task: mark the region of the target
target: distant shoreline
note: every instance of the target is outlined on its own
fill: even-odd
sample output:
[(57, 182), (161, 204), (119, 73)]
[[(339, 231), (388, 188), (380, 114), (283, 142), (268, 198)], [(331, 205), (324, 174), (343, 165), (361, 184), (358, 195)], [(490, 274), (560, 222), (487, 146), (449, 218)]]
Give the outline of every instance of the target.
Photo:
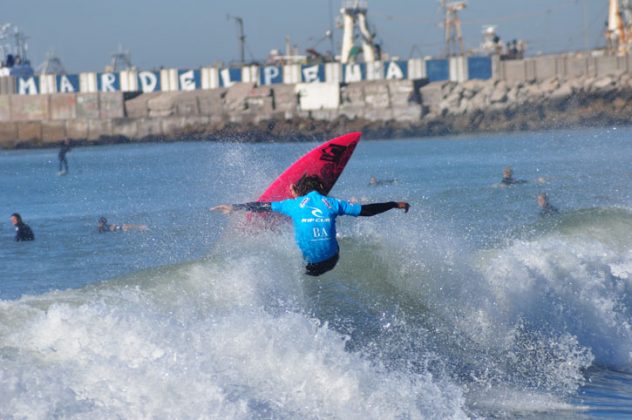
[[(323, 141), (353, 131), (362, 131), (364, 140), (375, 140), (441, 138), (474, 134), (510, 133), (524, 131), (539, 131), (626, 126), (632, 124), (632, 116), (623, 116), (618, 112), (606, 109), (601, 104), (590, 112), (590, 107), (579, 109), (569, 115), (567, 110), (555, 109), (547, 112), (546, 107), (515, 109), (509, 117), (506, 112), (497, 112), (486, 114), (480, 111), (474, 115), (451, 116), (433, 119), (422, 124), (404, 124), (393, 122), (380, 123), (359, 120), (347, 121), (282, 121), (283, 130), (268, 130), (250, 126), (244, 126), (237, 128), (228, 128), (214, 132), (193, 132), (179, 136), (167, 137), (148, 137), (140, 139), (132, 139), (120, 136), (112, 137), (104, 137), (94, 140), (71, 140), (73, 147), (107, 145), (191, 142), (246, 143), (285, 143)], [(62, 142), (42, 142), (31, 140), (10, 144), (0, 144), (0, 150), (57, 149)], [(471, 124), (474, 118), (480, 126), (473, 130)], [(543, 112), (549, 115), (545, 118), (541, 118)], [(309, 124), (309, 128), (305, 129), (305, 124)], [(594, 115), (586, 116), (587, 112)]]

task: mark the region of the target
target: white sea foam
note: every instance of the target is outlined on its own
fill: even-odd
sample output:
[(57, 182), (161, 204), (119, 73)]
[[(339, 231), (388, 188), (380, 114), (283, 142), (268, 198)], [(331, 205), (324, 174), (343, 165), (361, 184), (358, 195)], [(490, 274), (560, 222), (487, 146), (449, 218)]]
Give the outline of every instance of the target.
[[(451, 366), (453, 375), (459, 376), (468, 392), (469, 407), (476, 413), (479, 406), (478, 396), (485, 395), (485, 406), (498, 404), (489, 412), (499, 414), (509, 407), (502, 398), (496, 400), (488, 395), (504, 395), (508, 392), (529, 392), (532, 403), (513, 404), (517, 411), (532, 411), (563, 410), (570, 407), (566, 401), (585, 381), (584, 370), (592, 365), (595, 354), (597, 362), (629, 367), (628, 353), (629, 343), (627, 308), (630, 304), (621, 301), (628, 284), (610, 273), (610, 263), (620, 261), (620, 255), (590, 240), (585, 242), (575, 239), (566, 244), (560, 233), (530, 241), (517, 240), (498, 250), (483, 252), (471, 249), (439, 224), (415, 220), (416, 230), (394, 225), (389, 226), (390, 236), (380, 238), (378, 256), (388, 261), (390, 275), (387, 280), (404, 293), (420, 303), (419, 309), (428, 312), (422, 317), (429, 330), (424, 336), (426, 347), (437, 351), (446, 365)], [(370, 237), (377, 232), (370, 227), (364, 227)], [(399, 336), (398, 342), (404, 346), (407, 341)], [(607, 337), (612, 334), (618, 338), (613, 340)]]
[(629, 350), (632, 345), (632, 327), (630, 320), (632, 281), (627, 275), (627, 268), (630, 264), (631, 252), (621, 254), (604, 244), (592, 239), (552, 235), (535, 241), (518, 241), (498, 255), (486, 261), (483, 270), (485, 277), (489, 281), (494, 303), (506, 321), (521, 319), (528, 322), (533, 326), (548, 331), (566, 332), (577, 337), (580, 344), (588, 348), (595, 355), (597, 364), (626, 370), (632, 368), (632, 356)]
[(332, 329), (328, 324), (296, 310), (301, 298), (301, 276), (297, 266), (287, 262), (292, 253), (285, 238), (272, 243), (265, 257), (257, 253), (226, 257), (231, 249), (230, 245), (201, 262), (148, 272), (102, 285), (0, 303), (0, 356), (3, 368), (0, 374), (0, 413), (2, 417), (47, 418), (55, 417), (78, 418), (144, 418), (151, 417), (174, 418), (400, 418), (465, 418), (463, 396), (459, 388), (447, 381), (437, 380), (429, 373), (414, 374), (389, 370), (377, 362), (345, 349), (348, 337)]

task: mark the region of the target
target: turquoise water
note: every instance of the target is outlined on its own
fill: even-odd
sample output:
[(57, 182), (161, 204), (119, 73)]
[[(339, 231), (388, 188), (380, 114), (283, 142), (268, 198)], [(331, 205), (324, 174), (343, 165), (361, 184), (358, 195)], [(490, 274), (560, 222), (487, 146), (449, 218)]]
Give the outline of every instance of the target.
[[(332, 193), (339, 198), (372, 201), (408, 200), (413, 206), (409, 214), (393, 211), (371, 218), (339, 218), (341, 261), (335, 270), (317, 279), (306, 277), (289, 228), (255, 234), (242, 228), (243, 215), (226, 216), (207, 212), (214, 203), (251, 201), (290, 163), (313, 147), (313, 143), (272, 144), (188, 143), (127, 145), (74, 148), (69, 155), (70, 174), (57, 177), (56, 150), (0, 151), (0, 418), (334, 418), (614, 418), (632, 416), (632, 204), (630, 127), (387, 141), (362, 141)], [(37, 235), (33, 243), (15, 243), (8, 215), (18, 211)], [(98, 234), (97, 219), (103, 215), (112, 223), (147, 224), (150, 230)], [(540, 218), (535, 196), (546, 191), (560, 215)], [(498, 187), (504, 165), (527, 183), (506, 188)], [(369, 177), (397, 180), (391, 185), (369, 186)]]

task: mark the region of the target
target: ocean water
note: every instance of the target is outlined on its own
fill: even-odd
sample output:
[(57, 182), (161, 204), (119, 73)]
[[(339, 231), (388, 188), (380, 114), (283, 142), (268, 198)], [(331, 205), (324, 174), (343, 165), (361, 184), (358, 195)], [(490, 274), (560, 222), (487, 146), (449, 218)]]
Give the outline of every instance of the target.
[[(408, 214), (395, 210), (370, 218), (339, 218), (341, 259), (335, 270), (318, 278), (306, 277), (289, 226), (261, 233), (242, 228), (244, 214), (227, 216), (207, 211), (215, 203), (251, 201), (290, 163), (313, 147), (314, 143), (266, 144), (204, 143), (145, 144), (74, 148), (69, 155), (70, 174), (57, 177), (56, 150), (2, 151), (0, 159), (0, 418), (30, 419), (191, 418), (273, 419), (622, 418), (632, 414), (632, 128), (612, 128), (361, 142), (331, 195), (369, 202), (407, 200), (414, 206)], [(9, 214), (18, 211), (37, 235), (33, 243), (14, 243)], [(147, 224), (150, 230), (98, 234), (96, 227), (100, 215), (115, 223)], [(535, 195), (545, 191), (560, 214), (540, 218)], [(504, 188), (498, 186), (504, 165), (528, 183)], [(396, 182), (369, 186), (370, 176)]]

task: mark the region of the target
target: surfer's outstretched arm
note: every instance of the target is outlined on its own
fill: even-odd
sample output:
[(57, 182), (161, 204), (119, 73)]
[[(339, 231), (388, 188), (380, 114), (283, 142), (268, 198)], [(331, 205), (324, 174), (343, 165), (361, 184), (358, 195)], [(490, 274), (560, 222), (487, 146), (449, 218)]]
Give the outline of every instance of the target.
[(243, 210), (255, 212), (270, 212), (272, 211), (270, 202), (248, 202), (250, 203), (238, 204), (224, 204), (216, 206), (210, 209), (210, 211), (220, 211), (225, 214), (228, 214), (236, 210)]
[(399, 209), (403, 209), (406, 214), (410, 207), (409, 203), (405, 202), (386, 202), (384, 203), (378, 203), (362, 205), (361, 208), (360, 216), (372, 216), (388, 211), (388, 210), (397, 208)]

